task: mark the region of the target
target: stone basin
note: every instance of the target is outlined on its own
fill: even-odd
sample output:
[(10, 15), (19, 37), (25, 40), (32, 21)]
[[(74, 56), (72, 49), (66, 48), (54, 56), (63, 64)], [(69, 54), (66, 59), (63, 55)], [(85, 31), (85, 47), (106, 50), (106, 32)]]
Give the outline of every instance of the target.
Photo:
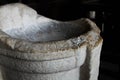
[[(99, 72), (100, 54), (102, 45), (102, 41), (103, 41), (100, 35), (100, 31), (96, 24), (92, 21), (86, 18), (82, 18), (77, 20), (70, 21), (66, 21), (62, 22), (63, 21), (54, 20), (38, 14), (35, 10), (23, 4), (17, 3), (13, 4), (10, 4), (0, 7), (0, 59), (1, 71), (3, 79), (4, 80), (97, 80)], [(8, 10), (8, 13), (3, 12)], [(11, 15), (7, 16), (9, 12), (10, 14)]]

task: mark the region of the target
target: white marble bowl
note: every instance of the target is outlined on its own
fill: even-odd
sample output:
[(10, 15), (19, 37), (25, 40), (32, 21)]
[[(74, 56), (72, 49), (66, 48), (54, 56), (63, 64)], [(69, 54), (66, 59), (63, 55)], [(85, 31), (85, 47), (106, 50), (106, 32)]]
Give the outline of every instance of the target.
[[(100, 36), (100, 31), (96, 25), (95, 23), (88, 19), (83, 18), (83, 19), (71, 21), (62, 22), (60, 21), (50, 19), (36, 14), (36, 11), (22, 4), (9, 4), (0, 8), (0, 16), (2, 16), (0, 20), (2, 20), (3, 16), (6, 17), (3, 13), (7, 6), (7, 7), (11, 7), (12, 11), (13, 11), (17, 12), (13, 14), (17, 15), (20, 14), (20, 16), (12, 19), (7, 18), (0, 22), (0, 63), (2, 72), (3, 80), (97, 80), (98, 75), (99, 71), (99, 62), (100, 54), (102, 43), (102, 39)], [(29, 17), (33, 15), (31, 14), (38, 15), (31, 18)], [(15, 15), (9, 15), (12, 17)], [(20, 11), (19, 12), (20, 9), (24, 9)]]

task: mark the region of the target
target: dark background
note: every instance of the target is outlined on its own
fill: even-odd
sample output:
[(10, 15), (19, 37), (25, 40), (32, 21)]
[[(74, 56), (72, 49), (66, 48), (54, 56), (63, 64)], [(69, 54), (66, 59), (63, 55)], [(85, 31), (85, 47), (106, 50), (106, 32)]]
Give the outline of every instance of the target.
[[(119, 30), (120, 24), (120, 19), (119, 21), (120, 15), (119, 10), (119, 0), (118, 1), (116, 0), (0, 0), (0, 5), (4, 5), (5, 4), (19, 2), (19, 1), (35, 9), (38, 13), (47, 17), (52, 18), (57, 20), (66, 21), (73, 20), (85, 17), (86, 18), (88, 18), (94, 21), (98, 26), (101, 30), (101, 37), (102, 35), (104, 42), (103, 40), (103, 45), (101, 55), (100, 71), (99, 76), (99, 80), (120, 80), (119, 75), (120, 66), (119, 63), (120, 60), (118, 59), (120, 58), (119, 47), (120, 39), (119, 41), (120, 34), (119, 36), (120, 28)], [(91, 18), (89, 15), (89, 14), (92, 10), (93, 11), (97, 14), (95, 14), (95, 18)]]

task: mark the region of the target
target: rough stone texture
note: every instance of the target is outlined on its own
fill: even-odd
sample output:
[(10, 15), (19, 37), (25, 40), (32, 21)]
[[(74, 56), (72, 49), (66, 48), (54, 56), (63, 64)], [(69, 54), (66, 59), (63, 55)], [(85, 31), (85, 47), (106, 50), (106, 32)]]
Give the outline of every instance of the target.
[[(4, 80), (97, 80), (98, 74), (99, 76), (99, 71), (100, 53), (102, 45), (102, 39), (100, 36), (100, 31), (96, 25), (95, 23), (88, 19), (83, 18), (83, 19), (72, 21), (66, 22), (62, 22), (50, 19), (40, 15), (38, 15), (36, 11), (25, 5), (16, 3), (18, 4), (10, 4), (0, 7), (0, 62), (2, 73)], [(4, 12), (7, 11), (6, 13)]]

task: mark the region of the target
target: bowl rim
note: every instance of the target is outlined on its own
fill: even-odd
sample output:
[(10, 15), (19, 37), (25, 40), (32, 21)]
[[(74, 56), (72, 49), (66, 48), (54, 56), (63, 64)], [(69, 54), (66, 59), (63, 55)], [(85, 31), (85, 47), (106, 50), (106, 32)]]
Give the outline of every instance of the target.
[[(100, 37), (100, 30), (95, 23), (91, 20), (87, 18), (82, 18), (77, 20), (71, 21), (69, 21), (74, 23), (81, 24), (83, 22), (86, 26), (86, 24), (89, 25), (90, 29), (90, 30), (80, 35), (80, 36), (67, 39), (58, 41), (46, 42), (42, 43), (44, 42), (41, 43), (37, 42), (38, 43), (30, 42), (23, 40), (12, 38), (6, 34), (2, 32), (1, 34), (0, 32), (0, 42), (1, 42), (10, 47), (12, 51), (13, 50), (20, 51), (20, 52), (35, 53), (44, 53), (58, 51), (62, 51), (70, 49), (75, 49), (81, 46), (81, 44), (85, 42), (89, 42), (89, 38), (92, 39), (93, 39), (97, 36)], [(95, 36), (92, 34), (90, 33), (93, 33), (97, 35)], [(81, 41), (78, 43), (77, 43), (80, 39)]]

